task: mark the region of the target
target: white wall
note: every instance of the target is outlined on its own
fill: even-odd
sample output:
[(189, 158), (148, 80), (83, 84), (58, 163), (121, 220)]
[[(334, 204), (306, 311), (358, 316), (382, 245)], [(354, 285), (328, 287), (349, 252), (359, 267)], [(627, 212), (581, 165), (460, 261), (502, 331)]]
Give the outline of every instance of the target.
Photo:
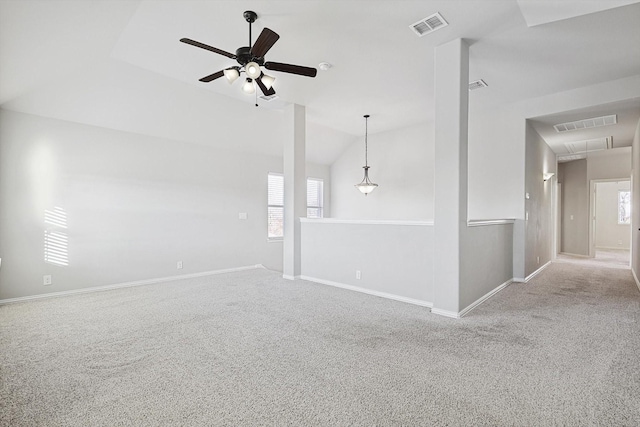
[[(514, 249), (520, 252), (524, 248), (524, 275), (519, 271), (513, 274), (519, 278), (526, 278), (552, 259), (553, 219), (553, 200), (555, 196), (554, 189), (557, 177), (555, 175), (547, 181), (543, 180), (543, 173), (552, 173), (557, 174), (557, 168), (556, 155), (536, 131), (531, 124), (527, 121), (526, 136), (525, 194), (525, 213), (524, 230), (525, 235), (524, 246)], [(527, 192), (530, 198), (526, 198)]]
[(503, 284), (509, 283), (513, 277), (513, 224), (497, 224), (499, 225), (475, 226), (466, 228), (460, 249), (461, 267), (460, 277), (459, 308), (462, 313), (474, 303)]
[(596, 248), (630, 249), (630, 224), (618, 224), (618, 194), (620, 190), (624, 190), (628, 191), (630, 188), (630, 181), (597, 182), (596, 186), (596, 197), (595, 201), (596, 219), (595, 242)]
[(588, 256), (589, 252), (589, 186), (587, 178), (587, 159), (581, 159), (558, 164), (559, 172), (559, 181), (562, 185), (562, 198), (561, 202), (562, 206), (561, 235), (561, 251), (565, 253)]
[(468, 152), (468, 218), (474, 220), (516, 218), (524, 218), (524, 203), (525, 135), (525, 115), (520, 105), (510, 105), (489, 110), (474, 107), (474, 93), (470, 97)]
[[(0, 115), (0, 255), (0, 299), (18, 297), (257, 264), (280, 270), (282, 266), (282, 243), (267, 243), (266, 230), (266, 192), (268, 171), (282, 172), (282, 157), (232, 152), (194, 144), (185, 143), (1, 110)], [(56, 207), (64, 208), (68, 214), (69, 265), (64, 268), (43, 261), (44, 211)], [(310, 167), (308, 172), (325, 180), (330, 187), (328, 167)], [(43, 287), (43, 276), (51, 273), (54, 283)], [(240, 211), (248, 214), (248, 220), (238, 220)], [(176, 270), (176, 261), (183, 261), (184, 269)]]
[[(429, 225), (393, 223), (389, 224), (361, 221), (336, 222), (319, 220), (307, 220), (302, 222), (302, 277), (322, 282), (336, 284), (347, 287), (355, 287), (370, 293), (376, 293), (425, 304), (433, 302), (433, 226)], [(360, 279), (356, 278), (356, 271), (360, 271), (361, 275)]]
[[(369, 134), (368, 141), (369, 151), (370, 179), (380, 186), (366, 197), (353, 186), (363, 179), (364, 153), (364, 136), (357, 139), (336, 161), (331, 167), (332, 187), (332, 217), (347, 219), (425, 220), (433, 220), (434, 178), (434, 129), (432, 124), (415, 126), (383, 133)], [(370, 124), (374, 121), (376, 117), (371, 117)]]
[(622, 147), (611, 150), (605, 150), (589, 153), (587, 159), (587, 179), (590, 181), (600, 179), (611, 179), (628, 178), (631, 173), (631, 147)]

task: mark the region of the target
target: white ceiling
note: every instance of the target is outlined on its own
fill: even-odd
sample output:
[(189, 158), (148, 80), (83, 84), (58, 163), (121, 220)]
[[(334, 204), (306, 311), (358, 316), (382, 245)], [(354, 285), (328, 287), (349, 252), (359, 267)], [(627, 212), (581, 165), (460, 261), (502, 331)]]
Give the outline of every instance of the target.
[[(0, 107), (8, 109), (160, 137), (276, 155), (281, 153), (282, 130), (275, 125), (285, 103), (295, 102), (307, 106), (308, 128), (308, 160), (329, 165), (363, 131), (362, 114), (370, 114), (370, 134), (434, 120), (433, 47), (462, 36), (470, 41), (470, 80), (483, 78), (490, 87), (471, 92), (474, 106), (490, 107), (635, 75), (640, 71), (640, 3), (612, 0), (571, 2), (572, 8), (558, 13), (557, 2), (533, 0), (343, 1), (108, 1), (0, 1)], [(272, 29), (282, 37), (267, 54), (267, 60), (313, 66), (325, 60), (335, 66), (314, 79), (273, 72), (279, 100), (254, 108), (254, 97), (242, 95), (239, 82), (230, 87), (223, 79), (206, 84), (197, 79), (234, 64), (231, 59), (178, 42), (186, 36), (231, 52), (248, 43), (248, 25), (242, 17), (243, 10), (254, 10), (260, 15), (253, 29), (254, 39), (264, 26)], [(408, 25), (439, 11), (450, 25), (419, 39)], [(239, 132), (254, 132), (256, 138), (237, 138)]]

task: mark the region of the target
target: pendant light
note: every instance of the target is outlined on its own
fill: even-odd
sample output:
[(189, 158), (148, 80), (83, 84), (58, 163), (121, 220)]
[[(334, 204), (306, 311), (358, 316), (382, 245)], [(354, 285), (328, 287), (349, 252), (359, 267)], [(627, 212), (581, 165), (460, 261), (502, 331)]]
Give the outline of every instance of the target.
[(356, 188), (366, 196), (374, 190), (379, 185), (370, 181), (368, 175), (368, 171), (370, 167), (368, 165), (368, 119), (371, 115), (364, 115), (365, 121), (365, 166), (363, 167), (364, 171), (364, 178), (360, 183), (355, 185)]

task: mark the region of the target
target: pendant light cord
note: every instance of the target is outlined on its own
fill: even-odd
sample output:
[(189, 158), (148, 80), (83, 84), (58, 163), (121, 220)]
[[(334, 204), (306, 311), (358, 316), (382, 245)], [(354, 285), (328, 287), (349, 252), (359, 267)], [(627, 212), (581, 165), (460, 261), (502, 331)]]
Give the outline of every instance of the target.
[(368, 121), (369, 115), (365, 115), (364, 118), (365, 116), (365, 167), (368, 167)]

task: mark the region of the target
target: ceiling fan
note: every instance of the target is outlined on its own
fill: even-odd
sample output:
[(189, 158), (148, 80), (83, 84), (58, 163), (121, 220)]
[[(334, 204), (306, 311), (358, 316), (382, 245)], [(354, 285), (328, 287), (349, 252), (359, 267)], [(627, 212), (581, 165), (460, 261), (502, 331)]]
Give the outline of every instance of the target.
[(315, 77), (318, 71), (314, 68), (276, 62), (265, 61), (265, 56), (280, 36), (270, 29), (265, 27), (253, 45), (251, 45), (251, 26), (257, 18), (257, 14), (252, 11), (246, 11), (242, 14), (249, 25), (249, 47), (239, 47), (234, 54), (188, 38), (183, 38), (179, 41), (237, 60), (239, 66), (230, 67), (199, 79), (202, 82), (210, 82), (223, 76), (232, 84), (243, 71), (247, 77), (243, 86), (243, 91), (250, 94), (255, 92), (254, 81), (265, 96), (272, 96), (276, 93), (272, 86), (275, 78), (262, 72), (261, 67), (269, 70), (311, 77)]

